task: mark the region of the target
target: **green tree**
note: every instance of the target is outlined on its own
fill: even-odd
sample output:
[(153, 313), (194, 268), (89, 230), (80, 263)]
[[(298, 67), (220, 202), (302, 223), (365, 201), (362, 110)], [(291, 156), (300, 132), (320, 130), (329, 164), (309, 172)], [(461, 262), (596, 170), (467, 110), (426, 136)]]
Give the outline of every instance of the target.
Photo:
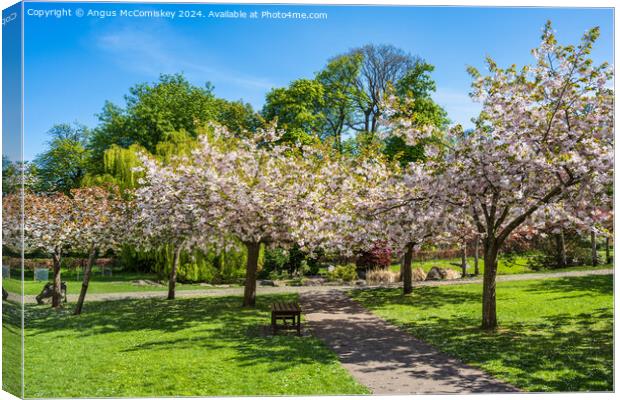
[(325, 121), (322, 134), (323, 138), (333, 137), (335, 147), (342, 153), (344, 151), (343, 142), (343, 136), (348, 124), (350, 123), (352, 114), (355, 109), (355, 102), (361, 95), (356, 84), (357, 78), (360, 72), (362, 58), (360, 54), (353, 54), (338, 56), (330, 60), (325, 68), (316, 75), (316, 80), (322, 84), (324, 89), (324, 97), (322, 113), (324, 117)]
[(158, 82), (150, 83), (143, 83), (133, 86), (125, 97), (124, 109), (107, 101), (99, 115), (100, 125), (95, 131), (89, 145), (98, 172), (102, 172), (104, 152), (113, 144), (123, 147), (127, 147), (133, 144), (139, 144), (150, 152), (154, 152), (157, 144), (167, 139), (172, 132), (184, 131), (195, 137), (198, 129), (208, 122), (217, 120), (217, 107), (218, 103), (212, 92), (212, 87), (209, 83), (202, 87), (197, 87), (188, 82), (184, 76), (180, 74), (161, 75)]
[(80, 187), (89, 167), (89, 152), (86, 147), (91, 133), (87, 127), (79, 124), (57, 124), (47, 132), (52, 137), (48, 144), (49, 148), (34, 159), (38, 181), (38, 189), (42, 191), (59, 191), (67, 193), (72, 189)]
[[(434, 65), (421, 61), (412, 66), (399, 82), (393, 87), (388, 87), (387, 93), (393, 93), (396, 99), (393, 104), (397, 107), (396, 113), (393, 117), (405, 118), (421, 126), (434, 126), (439, 128), (446, 127), (449, 122), (446, 111), (431, 98), (436, 89), (436, 85), (430, 74), (434, 71)], [(415, 146), (408, 146), (400, 136), (388, 136), (385, 140), (384, 153), (391, 159), (397, 159), (404, 164), (416, 161), (424, 158), (424, 147), (423, 142)]]
[(326, 119), (323, 113), (325, 89), (321, 83), (311, 79), (298, 79), (285, 88), (277, 88), (270, 91), (267, 95), (262, 114), (265, 119), (269, 121), (277, 120), (279, 128), (285, 129), (286, 133), (282, 139), (287, 141), (307, 143), (317, 140), (318, 134), (324, 130)]
[(237, 101), (230, 101), (222, 99), (216, 99), (216, 108), (217, 112), (216, 119), (222, 125), (227, 127), (230, 132), (240, 135), (252, 134), (258, 129), (265, 126), (265, 122), (263, 118), (259, 113), (255, 111), (249, 103), (245, 103), (241, 100)]

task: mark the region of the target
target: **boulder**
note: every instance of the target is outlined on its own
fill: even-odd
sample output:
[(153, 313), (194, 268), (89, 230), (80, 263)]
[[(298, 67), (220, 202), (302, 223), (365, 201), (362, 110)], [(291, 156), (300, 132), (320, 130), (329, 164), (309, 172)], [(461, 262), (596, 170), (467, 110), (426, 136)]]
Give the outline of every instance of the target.
[(413, 282), (414, 281), (422, 281), (426, 280), (427, 275), (425, 271), (421, 268), (419, 267), (415, 269), (414, 268), (412, 275)]
[(366, 286), (366, 281), (364, 280), (356, 280), (355, 283), (356, 286)]
[(440, 280), (444, 279), (446, 275), (446, 271), (444, 268), (436, 267), (432, 267), (429, 271), (426, 276), (426, 281), (435, 280)]
[(257, 282), (259, 282), (259, 285), (264, 286), (276, 286), (273, 280), (261, 280)]
[(322, 285), (326, 282), (325, 278), (319, 277), (309, 277), (303, 280), (303, 286), (320, 286)]
[(450, 280), (458, 279), (461, 278), (461, 273), (457, 271), (450, 269), (446, 269), (445, 271), (445, 275), (443, 279)]
[[(53, 293), (53, 286), (54, 286), (53, 282), (48, 282), (50, 283), (46, 283), (40, 294), (36, 296), (36, 300), (39, 305), (50, 303), (52, 299)], [(63, 298), (65, 303), (67, 302), (67, 287), (66, 282), (61, 282), (61, 298)]]
[(159, 282), (151, 280), (146, 279), (146, 280), (141, 279), (139, 280), (135, 280), (131, 282), (133, 284), (137, 286), (163, 286)]

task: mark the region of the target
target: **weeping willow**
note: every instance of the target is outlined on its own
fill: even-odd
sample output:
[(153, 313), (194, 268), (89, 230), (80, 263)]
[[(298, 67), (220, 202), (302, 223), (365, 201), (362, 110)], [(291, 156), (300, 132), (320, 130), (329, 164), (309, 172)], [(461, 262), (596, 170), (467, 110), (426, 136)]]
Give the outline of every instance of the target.
[[(244, 277), (247, 258), (247, 250), (240, 244), (237, 249), (224, 252), (211, 251), (186, 251), (182, 253), (179, 267), (177, 272), (179, 281), (194, 282), (229, 282)], [(134, 144), (126, 148), (114, 144), (104, 152), (104, 175), (88, 176), (87, 181), (95, 184), (108, 183), (116, 183), (122, 192), (137, 188), (143, 173), (133, 170), (141, 165), (138, 153), (150, 154), (141, 146)], [(134, 270), (156, 272), (161, 278), (165, 279), (172, 267), (174, 249), (169, 245), (163, 247), (156, 251), (142, 252), (132, 247), (126, 246), (122, 249), (119, 255), (120, 262), (123, 267)], [(157, 144), (153, 156), (164, 164), (169, 164), (173, 162), (175, 156), (189, 155), (191, 151), (197, 147), (199, 140), (184, 131), (170, 132), (164, 141)], [(265, 252), (261, 248), (259, 259), (259, 268), (261, 270)], [(209, 134), (207, 129), (204, 133)]]
[(139, 167), (141, 163), (138, 156), (139, 152), (145, 152), (144, 148), (136, 143), (126, 148), (117, 145), (113, 145), (104, 152), (104, 171), (115, 179), (121, 190), (132, 189), (138, 187), (138, 181), (143, 175), (143, 173), (134, 171), (134, 168)]
[(169, 133), (166, 140), (161, 142), (156, 145), (155, 154), (156, 158), (165, 164), (170, 164), (174, 156), (189, 156), (192, 150), (196, 148), (198, 144), (198, 140), (183, 130)]
[[(218, 252), (214, 249), (206, 252), (198, 250), (186, 251), (182, 252), (177, 272), (177, 279), (181, 282), (202, 282), (223, 283), (234, 282), (244, 277), (247, 259), (247, 252), (244, 246), (239, 246), (238, 248), (224, 252)], [(119, 255), (120, 263), (126, 268), (156, 272), (161, 279), (166, 280), (173, 264), (174, 250), (171, 245), (166, 245), (155, 251), (144, 252), (131, 247), (125, 247)], [(264, 249), (261, 248), (259, 259), (259, 270), (261, 270), (264, 262)]]
[[(107, 183), (116, 183), (122, 191), (130, 190), (137, 188), (139, 179), (143, 177), (143, 173), (133, 170), (141, 165), (138, 153), (150, 154), (142, 146), (135, 144), (128, 147), (122, 147), (116, 144), (111, 146), (104, 152), (103, 163), (104, 174), (95, 176), (87, 176), (86, 183), (88, 185)], [(189, 155), (192, 150), (197, 146), (198, 140), (184, 131), (178, 131), (169, 133), (166, 140), (159, 143), (156, 146), (155, 154), (150, 155), (165, 164), (170, 164), (173, 160), (175, 156), (184, 155)]]

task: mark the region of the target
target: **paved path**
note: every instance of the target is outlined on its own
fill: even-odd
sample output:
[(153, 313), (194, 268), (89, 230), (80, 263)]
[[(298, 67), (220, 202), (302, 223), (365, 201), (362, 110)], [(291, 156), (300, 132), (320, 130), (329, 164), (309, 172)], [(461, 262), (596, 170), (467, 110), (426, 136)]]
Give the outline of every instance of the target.
[(514, 392), (518, 390), (454, 359), (372, 314), (340, 291), (305, 293), (300, 296), (305, 317), (314, 336), (318, 337), (337, 353), (342, 364), (358, 382), (368, 387), (375, 394), (467, 393), (474, 392)]
[[(496, 278), (498, 282), (508, 281), (527, 280), (594, 275), (606, 275), (613, 274), (613, 269), (600, 269), (596, 270), (588, 270), (550, 273), (534, 273), (511, 275), (500, 275)], [(337, 290), (341, 291), (355, 288), (355, 286), (303, 286), (297, 287), (289, 286), (281, 287), (259, 286), (256, 294), (295, 293), (322, 292)], [(158, 298), (164, 298), (168, 295), (166, 290), (156, 291), (88, 294), (86, 301), (103, 301), (129, 299)], [(232, 288), (215, 288), (196, 290), (177, 290), (176, 297), (184, 297), (220, 296), (243, 295), (243, 287), (234, 287)], [(460, 284), (473, 284), (482, 282), (482, 278), (470, 278), (472, 279), (441, 281), (432, 281), (414, 282), (413, 287), (426, 286), (436, 286)], [(25, 295), (24, 299), (26, 303), (36, 303), (35, 295)], [(68, 301), (73, 302), (77, 301), (78, 295), (68, 294)], [(13, 293), (9, 293), (9, 300), (19, 301), (19, 296)], [(401, 287), (400, 283), (389, 286), (392, 287)], [(365, 286), (360, 288), (371, 288), (379, 286)]]

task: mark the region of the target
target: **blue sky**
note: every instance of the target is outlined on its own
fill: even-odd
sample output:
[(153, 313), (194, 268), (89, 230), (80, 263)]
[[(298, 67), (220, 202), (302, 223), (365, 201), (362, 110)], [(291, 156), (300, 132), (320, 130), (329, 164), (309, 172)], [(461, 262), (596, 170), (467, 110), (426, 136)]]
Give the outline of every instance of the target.
[(501, 65), (531, 63), (530, 50), (538, 45), (542, 26), (551, 18), (561, 43), (576, 42), (587, 28), (601, 26), (601, 36), (592, 55), (598, 61), (613, 61), (613, 11), (609, 9), (414, 7), (342, 6), (154, 5), (26, 3), (26, 15), (29, 9), (94, 9), (98, 10), (147, 9), (218, 11), (229, 10), (259, 11), (266, 10), (328, 12), (327, 20), (176, 19), (68, 17), (54, 18), (25, 17), (25, 159), (31, 159), (44, 148), (47, 130), (55, 123), (79, 121), (93, 128), (97, 123), (96, 115), (107, 99), (121, 105), (128, 88), (136, 83), (156, 80), (160, 73), (183, 72), (192, 83), (202, 85), (209, 80), (214, 85), (216, 95), (232, 100), (243, 99), (258, 108), (262, 106), (265, 94), (270, 88), (282, 86), (299, 77), (309, 77), (322, 68), (330, 57), (367, 43), (392, 44), (425, 59), (436, 67), (434, 74), (438, 89), (434, 97), (448, 112), (451, 119), (467, 126), (480, 107), (468, 99), (470, 79), (465, 70), (468, 65), (484, 68), (483, 59), (489, 54)]
[(3, 26), (2, 47), (3, 71), (2, 99), (3, 107), (2, 130), (2, 151), (4, 156), (13, 161), (21, 160), (21, 139), (19, 133), (21, 130), (21, 72), (20, 63), (15, 61), (20, 59), (21, 47), (20, 37), (21, 35), (21, 26), (20, 19), (17, 17), (21, 11), (21, 7), (18, 3), (2, 11), (2, 15), (5, 22)]

